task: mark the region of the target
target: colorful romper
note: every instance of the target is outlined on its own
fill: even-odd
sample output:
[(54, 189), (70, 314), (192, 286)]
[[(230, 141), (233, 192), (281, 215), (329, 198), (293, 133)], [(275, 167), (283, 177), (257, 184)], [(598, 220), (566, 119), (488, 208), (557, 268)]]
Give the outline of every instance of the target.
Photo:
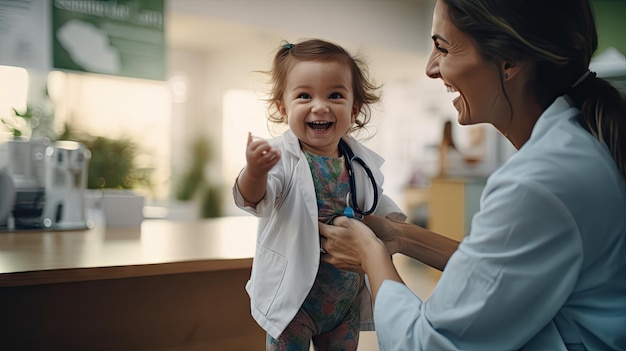
[[(317, 350), (355, 351), (358, 345), (360, 318), (360, 307), (356, 298), (359, 292), (364, 286), (364, 276), (358, 273), (338, 269), (327, 263), (321, 261), (314, 284), (299, 311), (277, 340), (267, 335), (267, 351), (308, 351), (311, 339)], [(346, 195), (349, 191), (349, 180), (343, 157), (335, 158), (320, 156), (305, 151), (305, 155), (309, 163), (315, 188), (318, 208), (319, 221), (326, 222), (337, 215), (341, 215), (346, 205), (345, 201)]]

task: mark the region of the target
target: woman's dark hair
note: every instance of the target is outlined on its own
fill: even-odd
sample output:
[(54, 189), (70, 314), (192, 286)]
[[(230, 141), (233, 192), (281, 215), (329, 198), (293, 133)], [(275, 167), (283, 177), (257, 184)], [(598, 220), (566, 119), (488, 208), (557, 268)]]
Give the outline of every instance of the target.
[(364, 127), (371, 120), (371, 110), (370, 105), (379, 101), (380, 97), (376, 94), (376, 90), (380, 88), (371, 81), (364, 61), (360, 58), (349, 53), (339, 45), (319, 39), (309, 39), (296, 44), (284, 42), (277, 51), (273, 61), (272, 70), (267, 72), (270, 76), (271, 89), (270, 96), (267, 100), (269, 104), (269, 121), (284, 124), (285, 120), (277, 110), (277, 104), (283, 97), (288, 75), (295, 63), (304, 61), (333, 62), (345, 63), (350, 70), (352, 75), (354, 99), (359, 108), (359, 114), (352, 129), (354, 131)]
[(506, 61), (534, 61), (536, 68), (534, 75), (531, 79), (532, 88), (539, 103), (546, 109), (558, 96), (568, 94), (582, 113), (579, 123), (589, 132), (607, 145), (620, 172), (626, 177), (626, 100), (609, 82), (596, 76), (593, 72), (585, 76), (592, 56), (596, 50), (598, 43), (594, 16), (589, 0), (442, 0), (447, 4), (452, 22), (462, 31), (474, 38), (479, 50), (484, 58), (495, 63)]

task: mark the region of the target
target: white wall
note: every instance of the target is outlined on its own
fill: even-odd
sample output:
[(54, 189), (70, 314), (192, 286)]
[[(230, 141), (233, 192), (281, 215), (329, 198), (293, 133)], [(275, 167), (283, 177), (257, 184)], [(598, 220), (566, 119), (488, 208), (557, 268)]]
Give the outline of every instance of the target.
[[(442, 120), (455, 119), (456, 114), (442, 84), (424, 76), (424, 66), (431, 47), (430, 30), (431, 13), (434, 0), (319, 0), (314, 2), (299, 0), (165, 0), (169, 11), (166, 21), (166, 35), (168, 43), (168, 82), (158, 86), (150, 99), (128, 100), (143, 85), (130, 83), (128, 90), (113, 88), (114, 93), (103, 93), (105, 107), (92, 106), (84, 88), (92, 87), (90, 78), (72, 78), (67, 83), (73, 110), (66, 111), (68, 118), (80, 119), (89, 114), (101, 121), (115, 118), (130, 119), (141, 114), (143, 127), (132, 128), (148, 136), (148, 145), (160, 144), (159, 158), (167, 157), (172, 166), (172, 174), (164, 182), (176, 180), (186, 163), (189, 145), (196, 136), (208, 136), (212, 143), (215, 159), (208, 170), (213, 182), (223, 186), (228, 214), (241, 214), (232, 205), (230, 194), (232, 172), (223, 169), (224, 161), (242, 159), (241, 150), (233, 150), (231, 139), (246, 141), (239, 135), (230, 135), (224, 123), (225, 95), (233, 91), (251, 91), (260, 97), (264, 94), (263, 76), (253, 72), (269, 69), (273, 53), (283, 39), (294, 42), (305, 38), (318, 37), (339, 43), (354, 53), (361, 53), (369, 64), (370, 72), (376, 81), (383, 84), (381, 104), (375, 106), (372, 123), (369, 128), (375, 137), (365, 142), (387, 159), (384, 170), (387, 175), (385, 189), (399, 204), (403, 202), (403, 189), (415, 169), (430, 175), (434, 161), (428, 147), (439, 142)], [(242, 108), (244, 116), (234, 115), (240, 125), (258, 125), (258, 121), (265, 118), (257, 108)], [(457, 128), (457, 134), (463, 141), (463, 129)], [(489, 138), (498, 141), (497, 133), (493, 132)], [(108, 77), (103, 84), (116, 78)]]
[[(419, 53), (425, 53), (430, 47), (430, 34), (431, 13), (435, 0), (262, 0), (171, 0), (167, 2), (168, 8), (174, 16), (189, 15), (205, 19), (250, 26), (273, 32), (286, 33), (292, 38), (303, 37), (320, 37), (342, 42), (345, 46), (349, 43), (360, 44), (389, 50)], [(216, 33), (201, 33), (205, 40), (223, 44), (229, 42), (239, 45), (250, 45), (248, 42), (239, 43), (230, 37), (231, 31)], [(184, 26), (176, 22), (176, 31), (185, 31)], [(177, 36), (173, 32), (176, 40), (186, 40)], [(176, 21), (176, 16), (170, 19)]]

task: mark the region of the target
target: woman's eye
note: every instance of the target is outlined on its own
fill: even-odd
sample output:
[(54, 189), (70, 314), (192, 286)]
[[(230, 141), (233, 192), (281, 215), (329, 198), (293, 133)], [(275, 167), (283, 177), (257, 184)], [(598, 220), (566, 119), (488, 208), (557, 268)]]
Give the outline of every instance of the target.
[(300, 99), (309, 99), (311, 98), (309, 94), (305, 93), (302, 93), (298, 94), (297, 98)]
[(445, 54), (446, 53), (448, 53), (448, 50), (444, 48), (443, 48), (438, 44), (440, 43), (435, 42), (434, 44), (436, 48), (436, 49)]
[(329, 98), (332, 99), (338, 99), (342, 98), (342, 95), (339, 93), (334, 93), (330, 94)]

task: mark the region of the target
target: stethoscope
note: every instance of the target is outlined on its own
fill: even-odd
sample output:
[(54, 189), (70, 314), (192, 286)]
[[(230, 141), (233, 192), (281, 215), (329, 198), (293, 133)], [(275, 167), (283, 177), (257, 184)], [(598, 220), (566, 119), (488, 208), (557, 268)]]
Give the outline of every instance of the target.
[[(348, 173), (350, 190), (346, 196), (346, 206), (344, 210), (344, 216), (361, 220), (367, 215), (372, 214), (376, 208), (378, 203), (378, 191), (376, 182), (372, 172), (365, 162), (359, 157), (355, 156), (353, 152), (346, 142), (342, 138), (339, 143), (339, 150), (340, 154), (343, 154), (346, 168)], [(356, 183), (353, 161), (361, 165), (368, 177), (372, 185), (374, 197), (372, 205), (366, 212), (359, 207), (357, 200)]]

